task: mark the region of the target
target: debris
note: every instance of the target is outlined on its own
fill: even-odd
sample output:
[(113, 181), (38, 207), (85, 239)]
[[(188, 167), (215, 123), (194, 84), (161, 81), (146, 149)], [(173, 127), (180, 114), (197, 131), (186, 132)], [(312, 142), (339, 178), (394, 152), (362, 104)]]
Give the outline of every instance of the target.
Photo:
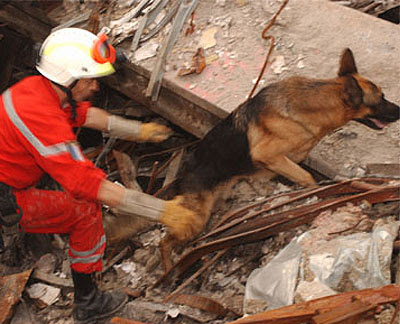
[(54, 32), (57, 30), (64, 28), (72, 27), (89, 19), (91, 13), (89, 12), (87, 12), (79, 15), (69, 20), (64, 23), (60, 24), (52, 29), (52, 32)]
[(215, 37), (216, 32), (217, 34), (217, 27), (212, 27), (210, 28), (209, 28), (204, 31), (203, 32), (199, 42), (198, 47), (206, 49), (214, 47), (217, 43)]
[(24, 272), (2, 277), (0, 277), (0, 323), (6, 323), (10, 319), (13, 314), (14, 307), (19, 301), (21, 297), (21, 294), (25, 287), (26, 283), (31, 275), (32, 269), (31, 269)]
[(202, 48), (198, 48), (198, 49), (192, 58), (191, 63), (184, 67), (179, 69), (177, 74), (180, 76), (186, 75), (194, 73), (199, 74), (203, 71), (206, 66), (206, 60), (204, 54), (204, 49)]
[(315, 316), (312, 319), (314, 324), (330, 324), (350, 322), (350, 321), (354, 322), (361, 319), (365, 317), (370, 317), (374, 315), (375, 310), (378, 306), (372, 304), (364, 303), (358, 300), (355, 300), (348, 304), (342, 306), (341, 308), (337, 308)]
[(225, 6), (226, 2), (226, 0), (216, 0), (216, 5), (223, 7)]
[(164, 323), (169, 322), (174, 319), (168, 319), (168, 313), (173, 316), (177, 315), (178, 317), (175, 321), (186, 323), (190, 320), (189, 323), (193, 321), (196, 323), (202, 323), (210, 322), (210, 320), (215, 318), (214, 314), (209, 315), (204, 312), (198, 311), (193, 314), (193, 310), (186, 306), (167, 305), (154, 302), (147, 302), (136, 299), (134, 301), (130, 302), (125, 306), (125, 310), (127, 314), (127, 317), (136, 318), (142, 321), (142, 318), (146, 318), (146, 322), (155, 323)]
[(50, 274), (37, 269), (35, 269), (32, 274), (32, 278), (45, 282), (52, 285), (55, 285), (63, 287), (73, 287), (73, 283), (71, 279), (67, 279), (58, 277), (55, 275)]
[[(191, 281), (192, 281), (196, 278), (210, 266), (214, 263), (228, 251), (226, 250), (222, 250), (217, 253), (212, 259), (208, 261), (194, 274), (186, 281), (181, 285), (171, 294), (164, 300), (164, 303), (174, 299), (185, 287), (189, 285)], [(156, 286), (160, 283), (163, 278), (157, 282), (154, 286)]]
[[(326, 231), (329, 224), (321, 225), (322, 229), (317, 228), (309, 231), (296, 238), (279, 253), (272, 261), (262, 268), (254, 270), (250, 275), (246, 285), (246, 291), (244, 304), (247, 310), (247, 304), (254, 305), (254, 299), (263, 301), (271, 309), (292, 304), (296, 294), (301, 297), (300, 301), (310, 300), (316, 293), (318, 298), (332, 293), (384, 286), (390, 283), (390, 269), (393, 241), (397, 234), (399, 223), (391, 222), (382, 225), (378, 220), (375, 230), (371, 233), (357, 233), (345, 236), (339, 236), (330, 240), (327, 234), (323, 235), (320, 231)], [(304, 284), (298, 294), (296, 284), (313, 281), (313, 285), (308, 284), (307, 288), (314, 287), (318, 290), (304, 291)], [(339, 215), (338, 224), (341, 220), (340, 211), (331, 216)]]
[(107, 261), (106, 266), (103, 268), (102, 273), (103, 273), (107, 272), (110, 268), (114, 266), (114, 264), (121, 260), (122, 259), (129, 253), (130, 249), (129, 247), (125, 247), (124, 249), (113, 258), (109, 261)]
[(122, 318), (118, 317), (115, 317), (111, 319), (110, 323), (115, 324), (147, 324), (145, 323), (144, 323), (132, 320)]
[(48, 274), (53, 273), (55, 270), (57, 261), (57, 257), (53, 254), (52, 253), (48, 253), (44, 255), (36, 262), (35, 267), (35, 269)]
[(119, 264), (112, 266), (115, 268), (114, 269), (122, 271), (127, 277), (129, 281), (129, 286), (132, 287), (137, 287), (141, 279), (142, 279), (140, 275), (138, 274), (136, 264), (133, 262), (126, 260)]
[(165, 0), (157, 0), (152, 3), (149, 7), (144, 10), (145, 11), (145, 15), (140, 18), (139, 24), (134, 37), (130, 48), (131, 52), (135, 52), (138, 46), (143, 32), (146, 27), (153, 23), (161, 11), (167, 3), (167, 1)]
[(177, 318), (179, 316), (180, 312), (178, 308), (170, 308), (166, 313), (166, 317)]
[[(203, 242), (213, 236), (218, 236), (215, 240), (200, 245), (183, 255), (176, 265), (165, 274), (161, 281), (174, 275), (181, 274), (203, 256), (212, 252), (234, 246), (257, 241), (278, 233), (309, 223), (322, 212), (326, 210), (335, 210), (350, 203), (354, 204), (368, 201), (372, 204), (379, 202), (398, 200), (399, 184), (391, 184), (391, 178), (363, 178), (349, 180), (311, 190), (307, 189), (291, 193), (292, 198), (288, 201), (275, 204), (270, 203), (278, 196), (269, 197), (263, 201), (255, 203), (233, 212), (228, 212), (221, 222), (209, 233), (198, 239), (193, 243)], [(324, 200), (291, 208), (287, 208), (283, 211), (272, 214), (268, 213), (291, 203), (297, 202), (315, 196)], [(332, 198), (339, 194), (344, 195), (339, 198)]]
[(174, 303), (187, 305), (194, 308), (198, 308), (205, 311), (211, 312), (224, 317), (231, 311), (237, 316), (240, 314), (237, 314), (233, 311), (226, 308), (222, 305), (216, 301), (210, 298), (202, 296), (190, 295), (184, 294), (180, 294), (173, 299)]
[(367, 174), (383, 176), (398, 177), (400, 174), (400, 163), (371, 163), (366, 165), (367, 173)]
[(120, 31), (116, 31), (116, 27), (117, 28), (129, 22), (138, 15), (140, 14), (140, 13), (146, 6), (151, 0), (142, 0), (137, 6), (133, 8), (120, 18), (121, 19), (115, 20), (110, 22), (110, 28), (113, 29), (113, 35), (115, 36)]
[(138, 191), (142, 191), (140, 185), (137, 183), (136, 178), (137, 174), (135, 166), (131, 159), (126, 153), (120, 152), (116, 150), (113, 150), (113, 154), (117, 162), (118, 167), (122, 182), (127, 188), (134, 189)]
[(246, 313), (254, 313), (247, 310), (247, 304), (254, 305), (254, 300), (261, 300), (263, 304), (268, 306), (268, 309), (273, 309), (292, 304), (294, 298), (301, 257), (301, 247), (297, 240), (293, 240), (290, 244), (285, 247), (272, 261), (262, 268), (254, 270), (250, 275), (247, 281), (244, 302), (244, 309)]
[(127, 295), (131, 297), (136, 298), (140, 297), (144, 295), (144, 292), (141, 290), (133, 289), (129, 287), (124, 287), (123, 290)]
[(151, 29), (146, 35), (142, 35), (140, 38), (140, 43), (146, 41), (158, 33), (162, 28), (168, 24), (170, 20), (174, 17), (179, 7), (179, 1), (175, 1), (175, 2), (172, 6), (159, 22), (158, 22), (156, 26)]
[(51, 305), (57, 301), (59, 297), (61, 289), (55, 287), (40, 283), (36, 283), (27, 288), (26, 290), (29, 295), (29, 297), (38, 301), (39, 302), (38, 304), (40, 308), (43, 308), (47, 306)]
[[(233, 322), (226, 324), (253, 324), (257, 323), (270, 324), (299, 324), (307, 322), (315, 323), (314, 318), (320, 314), (332, 311), (338, 311), (347, 305), (357, 302), (356, 306), (360, 306), (359, 301), (365, 305), (382, 305), (395, 302), (400, 299), (400, 285), (388, 285), (381, 288), (353, 291), (317, 299), (306, 302), (283, 307), (278, 309), (267, 311), (259, 314), (248, 316)], [(365, 311), (370, 311), (368, 306)]]
[(177, 151), (177, 155), (176, 156), (170, 164), (168, 168), (164, 182), (162, 187), (164, 187), (168, 185), (174, 181), (172, 180), (175, 180), (177, 174), (181, 163), (184, 151), (183, 147), (180, 151)]
[(353, 8), (357, 9), (366, 13), (376, 16), (385, 12), (393, 8), (400, 6), (400, 1), (398, 0), (387, 1), (383, 0), (349, 0), (345, 1), (335, 0), (330, 0), (339, 4)]
[(296, 289), (296, 293), (295, 298), (296, 303), (302, 301), (307, 301), (337, 294), (338, 293), (331, 289), (327, 286), (322, 283), (316, 278), (312, 281), (301, 281), (298, 285)]
[(194, 10), (198, 3), (198, 0), (192, 0), (188, 2), (182, 1), (177, 13), (170, 33), (167, 38), (164, 42), (162, 49), (155, 66), (150, 79), (146, 92), (146, 97), (151, 97), (151, 101), (157, 101), (158, 95), (161, 85), (161, 81), (163, 73), (162, 69), (165, 64), (167, 56), (172, 49), (179, 35), (184, 23), (187, 18)]
[(285, 65), (285, 61), (284, 56), (280, 55), (279, 54), (273, 61), (271, 65), (271, 68), (275, 74), (280, 74), (285, 71), (288, 70), (287, 66)]

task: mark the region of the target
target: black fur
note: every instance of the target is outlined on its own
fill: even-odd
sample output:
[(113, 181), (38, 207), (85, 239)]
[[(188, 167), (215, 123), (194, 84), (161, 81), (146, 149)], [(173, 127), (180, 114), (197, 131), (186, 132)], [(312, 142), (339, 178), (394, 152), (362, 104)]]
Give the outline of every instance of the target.
[(275, 85), (262, 89), (256, 96), (242, 104), (226, 118), (222, 120), (203, 138), (185, 164), (178, 176), (178, 178), (167, 190), (158, 196), (165, 199), (180, 193), (200, 192), (206, 190), (211, 190), (221, 183), (230, 179), (236, 175), (246, 174), (254, 171), (254, 166), (250, 156), (249, 144), (247, 136), (248, 126), (251, 121), (257, 120), (261, 111), (265, 106), (266, 95), (269, 88)]

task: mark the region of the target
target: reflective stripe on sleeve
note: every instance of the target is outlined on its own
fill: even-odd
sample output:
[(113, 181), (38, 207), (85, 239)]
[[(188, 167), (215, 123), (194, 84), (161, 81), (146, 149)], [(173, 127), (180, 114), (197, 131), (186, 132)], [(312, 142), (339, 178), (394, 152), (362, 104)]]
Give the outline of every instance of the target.
[(10, 119), (22, 134), (35, 149), (44, 157), (52, 156), (57, 155), (64, 153), (70, 153), (74, 159), (79, 160), (84, 160), (82, 154), (78, 154), (72, 155), (68, 146), (66, 143), (61, 143), (49, 146), (45, 146), (30, 130), (21, 119), (16, 112), (12, 101), (10, 88), (3, 93), (3, 102), (7, 113)]

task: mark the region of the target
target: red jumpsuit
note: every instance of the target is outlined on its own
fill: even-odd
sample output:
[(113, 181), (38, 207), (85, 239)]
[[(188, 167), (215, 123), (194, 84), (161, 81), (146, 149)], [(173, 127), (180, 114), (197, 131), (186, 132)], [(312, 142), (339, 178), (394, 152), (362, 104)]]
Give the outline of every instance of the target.
[[(105, 238), (103, 226), (101, 205), (95, 201), (101, 181), (107, 176), (103, 171), (95, 167), (93, 163), (84, 157), (77, 143), (73, 128), (81, 126), (85, 122), (87, 111), (90, 106), (89, 102), (78, 103), (76, 122), (71, 122), (71, 107), (61, 107), (59, 98), (48, 80), (41, 76), (33, 76), (24, 79), (8, 89), (0, 96), (0, 181), (13, 187), (17, 202), (24, 213), (19, 223), (26, 232), (43, 233), (69, 233), (69, 253), (72, 269), (78, 272), (89, 273), (102, 270), (102, 258), (105, 247)], [(34, 187), (37, 182), (46, 172), (63, 187), (65, 191), (38, 190)]]

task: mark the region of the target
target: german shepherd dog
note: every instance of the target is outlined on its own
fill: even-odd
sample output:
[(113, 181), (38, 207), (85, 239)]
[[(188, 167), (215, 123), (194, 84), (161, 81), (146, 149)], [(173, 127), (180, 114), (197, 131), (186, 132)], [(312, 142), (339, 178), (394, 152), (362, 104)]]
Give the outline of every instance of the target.
[(171, 253), (174, 248), (192, 239), (202, 232), (210, 217), (214, 203), (220, 191), (236, 176), (253, 173), (259, 169), (266, 169), (268, 177), (280, 175), (303, 186), (314, 186), (315, 182), (312, 176), (296, 163), (300, 163), (323, 137), (352, 120), (362, 123), (373, 129), (381, 129), (387, 124), (399, 119), (399, 106), (386, 100), (380, 87), (358, 74), (352, 51), (346, 48), (341, 56), (338, 76), (332, 79), (312, 79), (301, 77), (292, 77), (266, 86), (253, 97), (239, 106), (228, 116), (217, 124), (199, 143), (192, 156), (183, 167), (181, 173), (169, 189), (160, 196), (165, 199), (180, 199), (181, 204), (195, 212), (198, 217), (198, 223), (188, 226), (186, 233), (180, 233), (179, 237), (170, 232), (161, 242), (161, 258), (166, 272), (172, 267)]

